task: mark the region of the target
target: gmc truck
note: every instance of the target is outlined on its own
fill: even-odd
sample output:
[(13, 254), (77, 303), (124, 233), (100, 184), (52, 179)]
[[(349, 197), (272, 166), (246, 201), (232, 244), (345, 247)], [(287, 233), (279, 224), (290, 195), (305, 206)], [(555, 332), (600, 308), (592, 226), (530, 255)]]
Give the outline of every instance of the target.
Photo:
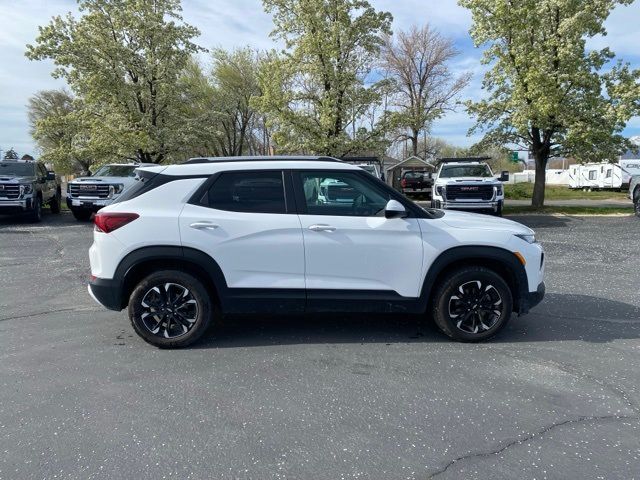
[(45, 165), (41, 162), (29, 160), (0, 160), (0, 214), (20, 214), (27, 215), (32, 222), (40, 222), (42, 218), (42, 207), (47, 203), (52, 213), (59, 213), (61, 204), (61, 190), (60, 183), (53, 171), (48, 171)]

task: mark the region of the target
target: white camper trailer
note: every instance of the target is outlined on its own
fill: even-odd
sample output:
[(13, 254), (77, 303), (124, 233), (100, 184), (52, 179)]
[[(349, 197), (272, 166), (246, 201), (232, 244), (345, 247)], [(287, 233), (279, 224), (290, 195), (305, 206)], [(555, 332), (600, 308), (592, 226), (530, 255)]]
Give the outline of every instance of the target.
[(623, 188), (627, 189), (630, 183), (631, 177), (640, 175), (640, 159), (620, 159), (619, 164), (622, 170), (622, 180)]
[(569, 166), (569, 187), (573, 189), (594, 190), (599, 190), (614, 189), (618, 190), (622, 188), (624, 171), (619, 165), (606, 162), (600, 163), (578, 164)]

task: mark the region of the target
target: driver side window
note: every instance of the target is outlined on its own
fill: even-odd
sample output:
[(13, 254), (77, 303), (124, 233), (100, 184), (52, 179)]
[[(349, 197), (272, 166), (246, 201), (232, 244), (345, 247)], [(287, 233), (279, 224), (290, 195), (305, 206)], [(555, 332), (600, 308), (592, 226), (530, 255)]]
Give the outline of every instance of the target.
[(323, 172), (302, 172), (300, 175), (306, 208), (306, 213), (310, 215), (349, 216), (376, 216), (383, 215), (385, 207), (390, 197), (388, 193), (372, 184), (357, 174), (350, 172)]

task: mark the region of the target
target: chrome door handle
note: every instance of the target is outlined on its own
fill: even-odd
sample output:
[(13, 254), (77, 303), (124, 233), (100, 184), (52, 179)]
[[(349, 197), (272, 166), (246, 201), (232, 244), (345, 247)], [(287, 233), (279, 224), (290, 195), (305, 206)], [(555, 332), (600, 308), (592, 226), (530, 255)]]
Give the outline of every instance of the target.
[(219, 225), (209, 222), (195, 222), (190, 224), (190, 227), (195, 229), (206, 230), (213, 230), (219, 228)]
[(332, 232), (336, 231), (336, 227), (330, 226), (331, 225), (319, 224), (315, 224), (317, 225), (312, 225), (307, 228), (310, 230), (316, 232)]

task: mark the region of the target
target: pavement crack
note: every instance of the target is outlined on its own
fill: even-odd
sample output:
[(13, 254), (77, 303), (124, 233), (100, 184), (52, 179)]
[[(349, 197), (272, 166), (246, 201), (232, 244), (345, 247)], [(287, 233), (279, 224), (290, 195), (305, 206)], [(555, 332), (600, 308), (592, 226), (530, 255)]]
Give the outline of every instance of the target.
[(470, 459), (488, 457), (502, 453), (512, 447), (525, 443), (543, 436), (553, 430), (566, 425), (584, 423), (592, 423), (611, 420), (615, 421), (622, 420), (639, 420), (637, 416), (606, 415), (608, 416), (583, 416), (554, 423), (543, 428), (535, 432), (527, 434), (500, 446), (488, 451), (470, 453), (453, 459), (442, 468), (429, 475), (427, 478), (432, 479), (446, 472), (451, 467), (457, 463)]
[(50, 313), (73, 312), (96, 312), (101, 310), (96, 309), (84, 308), (65, 308), (61, 309), (51, 310), (40, 312), (35, 312), (22, 315), (6, 317), (0, 318), (0, 322), (5, 321), (13, 320), (35, 316), (45, 315)]

